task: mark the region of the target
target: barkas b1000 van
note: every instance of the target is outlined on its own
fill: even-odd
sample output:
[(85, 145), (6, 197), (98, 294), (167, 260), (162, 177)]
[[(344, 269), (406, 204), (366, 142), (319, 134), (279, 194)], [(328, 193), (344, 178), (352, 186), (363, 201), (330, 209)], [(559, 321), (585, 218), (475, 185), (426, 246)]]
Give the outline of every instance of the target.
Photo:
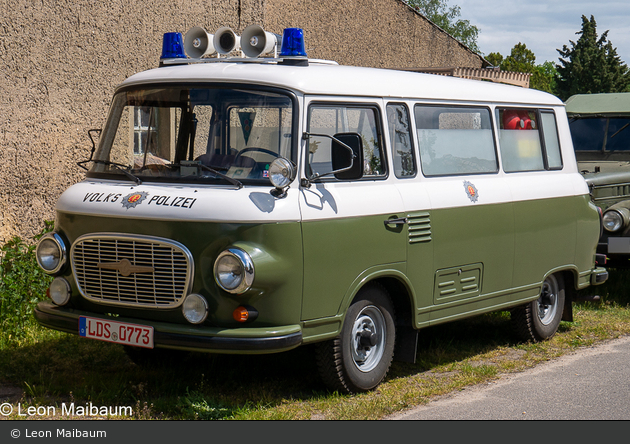
[[(228, 29), (214, 35), (196, 27), (187, 34), (166, 33), (160, 67), (131, 76), (116, 89), (107, 120), (91, 157), (85, 180), (65, 190), (57, 203), (55, 229), (39, 242), (36, 256), (41, 267), (55, 277), (49, 289), (51, 300), (38, 304), (34, 315), (43, 326), (125, 346), (133, 358), (166, 349), (218, 353), (274, 353), (313, 343), (322, 379), (333, 389), (351, 393), (373, 389), (384, 379), (393, 359), (414, 362), (420, 328), (498, 310), (510, 310), (517, 330), (525, 340), (542, 341), (554, 335), (561, 319), (570, 319), (575, 291), (605, 281), (608, 273), (595, 262), (601, 217), (577, 168), (563, 102), (548, 94), (518, 87), (411, 72), (343, 66), (305, 57), (302, 30), (289, 27), (280, 38), (253, 24), (242, 33), (244, 57), (228, 57), (239, 37)], [(274, 42), (281, 41), (278, 57), (258, 57), (276, 49)]]

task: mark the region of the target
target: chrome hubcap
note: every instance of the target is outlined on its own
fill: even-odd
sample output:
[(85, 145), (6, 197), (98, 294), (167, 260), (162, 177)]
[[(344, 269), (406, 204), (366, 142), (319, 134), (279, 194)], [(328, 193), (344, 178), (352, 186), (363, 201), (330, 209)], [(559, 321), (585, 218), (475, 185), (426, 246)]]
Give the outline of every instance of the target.
[(361, 372), (368, 372), (374, 369), (380, 362), (384, 352), (386, 328), (384, 316), (378, 308), (370, 305), (363, 308), (356, 318), (353, 325), (352, 332), (352, 354), (355, 365)]
[(537, 302), (537, 306), (538, 308), (537, 313), (540, 320), (543, 325), (549, 325), (555, 317), (558, 307), (558, 284), (556, 278), (552, 275), (545, 280), (543, 284), (541, 295)]

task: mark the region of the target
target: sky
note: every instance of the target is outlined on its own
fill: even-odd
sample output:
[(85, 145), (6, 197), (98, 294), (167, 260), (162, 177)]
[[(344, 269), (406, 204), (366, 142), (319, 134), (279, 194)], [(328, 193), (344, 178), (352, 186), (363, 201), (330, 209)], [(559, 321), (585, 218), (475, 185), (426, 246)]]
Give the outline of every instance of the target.
[(560, 55), (557, 51), (566, 45), (570, 48), (570, 41), (576, 42), (580, 36), (575, 33), (581, 30), (582, 14), (589, 19), (592, 15), (596, 21), (598, 38), (608, 29), (607, 37), (624, 63), (630, 66), (630, 1), (586, 0), (557, 0), (553, 1), (533, 0), (520, 1), (490, 0), (448, 0), (449, 7), (457, 5), (462, 9), (460, 19), (469, 20), (470, 24), (479, 27), (478, 46), (485, 57), (495, 51), (506, 57), (517, 43), (524, 43), (536, 56), (536, 64), (541, 64), (548, 60), (558, 64)]

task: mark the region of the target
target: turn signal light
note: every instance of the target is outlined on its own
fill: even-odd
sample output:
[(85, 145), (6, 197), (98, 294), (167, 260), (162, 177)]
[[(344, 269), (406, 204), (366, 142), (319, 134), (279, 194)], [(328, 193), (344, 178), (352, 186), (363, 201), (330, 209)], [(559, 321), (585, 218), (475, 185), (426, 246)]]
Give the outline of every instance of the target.
[(250, 306), (238, 306), (233, 312), (233, 317), (236, 321), (241, 323), (250, 322), (254, 321), (258, 316), (258, 311)]

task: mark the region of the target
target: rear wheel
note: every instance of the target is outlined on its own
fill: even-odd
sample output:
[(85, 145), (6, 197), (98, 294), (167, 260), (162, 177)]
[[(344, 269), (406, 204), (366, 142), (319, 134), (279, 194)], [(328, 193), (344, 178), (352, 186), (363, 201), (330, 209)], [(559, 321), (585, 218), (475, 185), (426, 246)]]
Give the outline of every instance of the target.
[(564, 306), (565, 295), (564, 282), (561, 274), (557, 274), (548, 276), (543, 283), (541, 294), (537, 300), (513, 309), (511, 314), (513, 323), (517, 333), (523, 340), (530, 340), (535, 342), (545, 340), (553, 337), (556, 333), (562, 317)]
[(379, 285), (373, 284), (363, 288), (348, 310), (340, 336), (332, 340), (318, 344), (317, 353), (318, 366), (322, 379), (331, 389), (346, 393), (354, 393), (368, 391), (379, 385), (389, 370), (393, 357), (395, 337), (394, 312), (392, 303), (385, 289)]

